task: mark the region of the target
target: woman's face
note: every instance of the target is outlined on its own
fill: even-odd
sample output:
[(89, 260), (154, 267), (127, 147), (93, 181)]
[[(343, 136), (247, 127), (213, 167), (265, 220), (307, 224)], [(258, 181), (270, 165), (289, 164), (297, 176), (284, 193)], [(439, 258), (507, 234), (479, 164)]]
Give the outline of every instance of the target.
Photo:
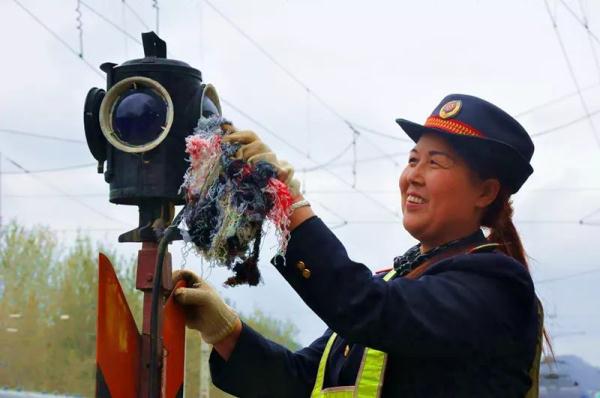
[(483, 209), (493, 201), (499, 191), (499, 182), (494, 179), (479, 181), (468, 167), (464, 160), (460, 158), (446, 140), (437, 134), (424, 133), (409, 154), (409, 161), (400, 178), (401, 201), (404, 227), (410, 234), (421, 242), (423, 252), (436, 246), (469, 235), (479, 227)]

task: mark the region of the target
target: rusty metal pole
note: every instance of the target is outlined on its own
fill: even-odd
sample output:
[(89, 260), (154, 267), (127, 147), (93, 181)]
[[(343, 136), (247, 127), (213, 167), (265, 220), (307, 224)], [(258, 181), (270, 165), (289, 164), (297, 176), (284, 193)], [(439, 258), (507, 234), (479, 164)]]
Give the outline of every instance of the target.
[[(138, 259), (136, 281), (136, 289), (143, 291), (143, 317), (141, 335), (141, 344), (140, 379), (139, 398), (146, 398), (150, 396), (148, 381), (150, 373), (151, 340), (150, 335), (152, 291), (155, 267), (158, 253), (158, 244), (154, 242), (142, 242), (142, 249), (138, 251)], [(171, 287), (171, 255), (167, 252), (164, 259), (161, 286), (161, 297), (163, 303), (169, 292)], [(163, 305), (159, 305), (157, 316), (159, 320), (159, 330), (162, 330), (163, 312)], [(158, 353), (163, 353), (162, 342), (160, 339), (157, 343), (159, 346)], [(154, 376), (160, 381), (162, 376), (159, 368), (158, 373)]]

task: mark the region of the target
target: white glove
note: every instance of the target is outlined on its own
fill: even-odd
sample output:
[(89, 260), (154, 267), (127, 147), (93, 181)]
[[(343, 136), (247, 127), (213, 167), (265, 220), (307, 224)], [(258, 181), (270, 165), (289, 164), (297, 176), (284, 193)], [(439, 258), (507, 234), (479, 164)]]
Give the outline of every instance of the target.
[(174, 297), (177, 302), (183, 305), (186, 319), (186, 326), (199, 331), (204, 341), (210, 344), (215, 344), (227, 337), (234, 329), (239, 318), (235, 311), (223, 301), (216, 291), (205, 281), (191, 271), (185, 270), (173, 271), (173, 285), (182, 279), (186, 281), (187, 285), (192, 287), (186, 287), (178, 288), (174, 293)]
[(279, 160), (273, 151), (259, 138), (257, 134), (248, 130), (243, 131), (235, 131), (223, 137), (223, 142), (242, 144), (236, 154), (236, 158), (246, 161), (253, 164), (259, 161), (265, 161), (271, 164), (277, 171), (277, 178), (286, 184), (290, 192), (294, 198), (298, 196), (300, 192), (300, 182), (294, 178), (294, 169), (291, 164), (284, 160)]

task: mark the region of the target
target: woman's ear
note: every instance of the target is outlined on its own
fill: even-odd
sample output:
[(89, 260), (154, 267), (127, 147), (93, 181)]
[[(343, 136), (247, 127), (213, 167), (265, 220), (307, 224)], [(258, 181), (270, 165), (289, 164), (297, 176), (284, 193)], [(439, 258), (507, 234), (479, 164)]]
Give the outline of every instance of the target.
[(476, 206), (480, 208), (484, 208), (490, 205), (497, 197), (501, 187), (499, 180), (494, 178), (489, 178), (483, 181), (482, 180), (480, 187), (481, 187), (480, 194), (476, 202)]

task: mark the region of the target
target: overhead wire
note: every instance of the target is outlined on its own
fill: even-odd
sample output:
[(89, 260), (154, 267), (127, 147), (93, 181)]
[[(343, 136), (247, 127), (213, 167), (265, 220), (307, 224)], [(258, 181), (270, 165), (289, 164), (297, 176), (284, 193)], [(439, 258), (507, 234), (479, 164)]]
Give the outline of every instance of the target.
[(596, 273), (600, 273), (600, 268), (594, 268), (588, 270), (582, 271), (561, 276), (557, 277), (550, 278), (538, 280), (537, 279), (534, 283), (537, 285), (542, 284), (562, 281), (582, 276)]
[(372, 129), (359, 124), (353, 123), (353, 126), (360, 130), (360, 131), (369, 133), (373, 135), (379, 136), (385, 138), (394, 140), (408, 143), (412, 143), (412, 140), (403, 137), (399, 135), (397, 136), (379, 132), (380, 131), (374, 130)]
[(351, 145), (353, 154), (352, 157), (352, 187), (356, 189), (357, 179), (357, 140), (360, 135), (360, 133), (350, 124), (349, 126), (353, 133), (352, 137), (352, 141)]
[[(298, 169), (298, 171), (303, 172), (309, 172), (317, 170), (328, 167), (330, 165), (347, 153), (351, 148), (352, 150), (355, 146), (354, 140), (353, 142), (351, 142), (345, 147), (337, 154), (328, 160), (324, 162), (311, 167)], [(352, 163), (357, 163), (354, 159)]]
[(256, 125), (262, 127), (260, 128), (265, 128), (265, 132), (266, 132), (275, 138), (281, 143), (291, 149), (299, 153), (308, 158), (310, 158), (309, 154), (298, 147), (292, 144), (281, 136), (265, 126), (260, 122), (227, 99), (219, 95), (220, 102), (230, 107), (236, 112)]
[(31, 11), (26, 7), (18, 0), (12, 0), (35, 21), (41, 26), (52, 36), (58, 41), (66, 48), (78, 58), (90, 69), (99, 76), (104, 77), (100, 70), (99, 70), (92, 64), (88, 60), (84, 58), (82, 53), (75, 49), (55, 32), (46, 24)]
[(14, 129), (0, 128), (0, 133), (4, 133), (17, 135), (34, 138), (50, 140), (68, 143), (82, 144), (86, 144), (86, 142), (82, 140), (63, 137), (57, 136), (47, 135), (36, 133), (20, 130)]
[(82, 0), (80, 0), (81, 4), (92, 13), (102, 20), (106, 23), (112, 26), (112, 27), (120, 32), (131, 40), (141, 45), (142, 45), (142, 41), (128, 32), (110, 19)]
[(68, 228), (56, 229), (52, 229), (52, 232), (60, 233), (87, 232), (122, 232), (122, 228), (105, 228), (84, 227), (80, 228)]
[(559, 131), (565, 128), (586, 120), (590, 118), (595, 115), (600, 113), (600, 110), (594, 110), (596, 111), (588, 112), (582, 116), (564, 123), (560, 125), (537, 132), (531, 134), (531, 137), (537, 137), (549, 134), (554, 132)]
[[(582, 92), (567, 51), (558, 27), (556, 20), (556, 16), (552, 14), (547, 0), (544, 0), (547, 12), (549, 16), (563, 56), (567, 65), (568, 70), (579, 96), (582, 107), (585, 112), (592, 130), (594, 138), (598, 146), (600, 147), (600, 138), (598, 135), (597, 129), (593, 119), (590, 114), (587, 104), (583, 96)], [(573, 12), (564, 2), (563, 0), (560, 0), (563, 5), (568, 8), (571, 13)], [(594, 34), (590, 31), (590, 35)]]
[(317, 205), (323, 208), (323, 209), (331, 214), (340, 220), (339, 224), (335, 224), (337, 228), (348, 224), (348, 221), (341, 215), (332, 209), (321, 202), (313, 199), (311, 199), (311, 202), (313, 202)]
[[(125, 0), (121, 0), (121, 23), (122, 27), (126, 30), (128, 30), (127, 19), (127, 13)], [(129, 58), (128, 43), (128, 38), (125, 36), (123, 36), (125, 58)]]
[(43, 184), (60, 193), (74, 202), (82, 206), (96, 214), (104, 218), (123, 225), (127, 225), (123, 222), (102, 212), (82, 201), (75, 196), (71, 195), (57, 186), (47, 181), (32, 173), (26, 168), (11, 158), (4, 155), (2, 156), (12, 164)]
[(122, 0), (122, 3), (125, 8), (132, 14), (143, 27), (148, 30), (152, 30), (151, 29), (146, 23), (139, 13), (131, 6), (129, 4), (126, 0)]
[(575, 191), (579, 192), (586, 191), (600, 191), (600, 187), (573, 187), (555, 188), (549, 187), (551, 188), (537, 188), (529, 190), (530, 192), (545, 191), (573, 192)]
[(579, 0), (580, 10), (582, 14), (585, 29), (586, 29), (588, 41), (590, 45), (590, 48), (596, 69), (598, 73), (599, 80), (600, 82), (600, 65), (597, 54), (596, 49), (592, 40), (591, 31), (590, 31), (588, 14), (586, 8), (583, 3), (583, 0)]
[(585, 220), (592, 217), (597, 214), (600, 213), (600, 208), (597, 209), (582, 217), (579, 221), (581, 223), (586, 223), (586, 221)]
[[(409, 153), (405, 152), (397, 152), (384, 155), (369, 157), (361, 158), (357, 158), (356, 163), (361, 164), (367, 163), (389, 159), (390, 156), (395, 157), (401, 156), (405, 156)], [(352, 161), (334, 163), (327, 166), (328, 169), (340, 168), (341, 167), (352, 166), (354, 163), (353, 159)], [(323, 169), (318, 166), (313, 167), (309, 170), (304, 169), (305, 171), (310, 172)]]
[[(520, 118), (531, 113), (533, 113), (539, 110), (549, 106), (554, 105), (561, 102), (565, 100), (579, 95), (579, 91), (574, 91), (564, 95), (542, 103), (529, 108), (512, 116), (516, 118)], [(580, 88), (582, 93), (596, 87), (600, 86), (600, 81)]]
[[(320, 103), (327, 110), (347, 125), (356, 125), (351, 121), (345, 117), (328, 102), (326, 101), (306, 83), (298, 77), (280, 62), (257, 41), (248, 34), (238, 25), (222, 11), (218, 8), (209, 0), (201, 0), (206, 4), (228, 24), (237, 32), (249, 42), (261, 53), (276, 66), (286, 75)], [(368, 129), (363, 127), (362, 129), (366, 132), (373, 133), (374, 131), (377, 135), (384, 136), (389, 138), (394, 136), (382, 133), (370, 128)], [(409, 141), (407, 140), (399, 140), (402, 141)]]
[[(570, 6), (563, 0), (559, 0), (560, 2), (563, 6), (578, 23), (588, 31), (588, 33), (593, 40), (598, 44), (600, 44), (600, 40), (596, 34), (587, 26), (584, 20), (580, 18)], [(547, 4), (547, 0), (545, 0), (547, 7), (549, 13), (549, 7)]]
[[(5, 198), (33, 198), (38, 199), (57, 198), (61, 198), (65, 195), (56, 193), (58, 194), (11, 194), (1, 195)], [(76, 194), (71, 194), (71, 196), (76, 197), (108, 197), (107, 193), (80, 193)]]
[[(292, 144), (288, 142), (264, 124), (240, 109), (229, 101), (223, 100), (221, 97), (221, 101), (226, 104), (259, 127), (265, 132), (275, 137), (290, 148), (299, 153), (311, 161), (317, 163), (315, 159), (307, 156), (306, 152)], [(351, 187), (358, 192), (364, 197), (384, 210), (397, 218), (399, 217), (398, 213), (390, 209), (384, 204), (370, 195), (361, 191), (357, 188), (351, 186), (353, 185), (337, 174), (327, 168), (323, 168), (322, 170), (332, 176), (345, 185)]]
[(78, 30), (79, 42), (79, 54), (80, 58), (83, 58), (84, 54), (83, 49), (83, 26), (80, 0), (77, 0), (77, 4), (75, 10), (77, 15), (76, 18), (77, 25), (76, 28)]
[(155, 15), (156, 20), (155, 21), (156, 33), (159, 34), (159, 25), (160, 9), (158, 5), (158, 0), (152, 0), (152, 7), (156, 10)]
[(85, 168), (98, 165), (96, 163), (87, 163), (83, 164), (51, 168), (32, 170), (16, 172), (8, 172), (4, 171), (0, 174), (7, 175), (11, 175), (11, 174), (15, 175), (26, 174), (35, 174), (53, 172), (57, 172), (66, 171)]

